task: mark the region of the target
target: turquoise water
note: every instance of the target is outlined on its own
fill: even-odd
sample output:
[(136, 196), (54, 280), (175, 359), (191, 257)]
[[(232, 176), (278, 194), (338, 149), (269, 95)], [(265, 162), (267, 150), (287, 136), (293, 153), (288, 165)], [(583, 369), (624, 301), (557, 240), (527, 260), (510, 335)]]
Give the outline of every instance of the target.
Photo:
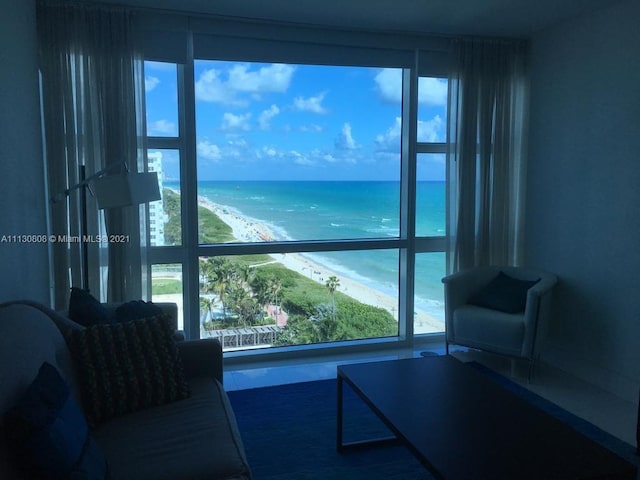
[[(217, 204), (224, 205), (269, 226), (279, 240), (391, 238), (399, 236), (399, 182), (226, 182), (204, 181), (199, 183), (198, 194)], [(386, 293), (397, 295), (398, 273), (398, 251), (368, 251), (315, 253), (310, 255), (316, 262)], [(441, 279), (445, 272), (444, 254), (419, 254), (416, 263), (416, 305), (441, 319), (443, 302)], [(416, 230), (418, 236), (442, 236), (445, 232), (445, 182), (419, 182), (417, 187)], [(169, 187), (178, 187), (168, 183)]]

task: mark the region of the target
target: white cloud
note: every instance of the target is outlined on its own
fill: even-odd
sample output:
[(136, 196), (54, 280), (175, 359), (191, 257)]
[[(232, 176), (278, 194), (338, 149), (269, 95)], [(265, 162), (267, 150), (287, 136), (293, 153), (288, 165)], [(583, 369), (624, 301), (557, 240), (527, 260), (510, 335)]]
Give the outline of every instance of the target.
[[(398, 69), (385, 68), (378, 73), (375, 78), (376, 87), (383, 100), (394, 103), (401, 103), (402, 99), (402, 71)], [(428, 77), (420, 77), (418, 91), (418, 103), (437, 106), (445, 106), (447, 102), (448, 91), (447, 80), (443, 79)]]
[[(433, 119), (426, 121), (418, 121), (417, 130), (417, 139), (421, 142), (435, 142), (444, 141), (444, 123), (440, 116), (436, 115)], [(375, 141), (379, 151), (392, 152), (399, 152), (400, 148), (400, 140), (401, 136), (402, 122), (400, 117), (396, 117), (394, 124), (388, 128), (386, 132), (382, 134), (378, 134)]]
[(251, 113), (236, 115), (228, 112), (223, 114), (223, 120), (222, 129), (226, 131), (246, 131), (250, 130), (249, 120), (251, 117)]
[(342, 128), (341, 132), (335, 143), (336, 148), (342, 150), (353, 150), (359, 147), (353, 137), (351, 124), (345, 123)]
[(326, 129), (325, 128), (319, 125), (315, 124), (310, 124), (312, 125), (302, 125), (298, 127), (299, 131), (307, 133), (318, 133), (322, 132)]
[(149, 136), (176, 136), (178, 132), (175, 123), (165, 120), (159, 120), (152, 122), (148, 123), (147, 128)]
[(418, 141), (423, 142), (433, 142), (444, 141), (445, 137), (444, 127), (444, 123), (442, 119), (438, 114), (433, 119), (426, 121), (418, 121), (417, 136)]
[(160, 82), (159, 78), (152, 76), (145, 76), (145, 92), (149, 92), (153, 90)]
[(401, 103), (402, 99), (402, 69), (383, 68), (375, 77), (375, 81), (377, 89), (384, 101), (395, 103)]
[(293, 106), (294, 110), (304, 112), (309, 112), (319, 114), (325, 114), (329, 111), (321, 105), (326, 93), (324, 92), (314, 96), (306, 98), (302, 97), (295, 97)]
[(288, 151), (289, 158), (290, 157), (294, 164), (307, 166), (315, 164), (312, 160), (298, 152), (293, 150), (289, 152)]
[(262, 148), (262, 152), (267, 156), (272, 158), (278, 156), (278, 152), (277, 151), (274, 147), (268, 146), (263, 146)]
[(225, 81), (221, 79), (221, 71), (214, 69), (210, 69), (203, 72), (200, 76), (195, 85), (195, 89), (196, 99), (200, 101), (227, 104), (232, 104), (237, 103), (235, 93)]
[(400, 150), (400, 146), (401, 126), (402, 125), (400, 117), (396, 117), (394, 124), (390, 127), (389, 127), (385, 133), (376, 136), (376, 143), (379, 151), (383, 151), (392, 152), (396, 152)]
[(244, 92), (256, 93), (271, 92), (276, 92), (280, 93), (285, 92), (288, 88), (294, 71), (294, 67), (284, 64), (272, 64), (268, 66), (259, 68), (257, 71), (250, 71), (249, 65), (234, 65), (229, 72), (228, 77), (228, 82), (232, 89)]
[(418, 98), (419, 103), (440, 106), (445, 106), (447, 102), (448, 88), (447, 80), (429, 77), (423, 77), (419, 79)]
[(248, 93), (254, 98), (258, 95), (271, 92), (280, 93), (286, 92), (290, 84), (295, 68), (289, 65), (273, 64), (252, 71), (249, 65), (236, 64), (226, 71), (215, 69), (209, 69), (202, 72), (195, 85), (196, 100), (201, 101), (240, 106), (246, 106), (249, 100), (238, 98), (238, 94)]
[(271, 120), (280, 113), (280, 109), (274, 104), (268, 109), (263, 111), (260, 115), (258, 119), (258, 125), (261, 130), (267, 130), (270, 128)]
[(210, 141), (202, 140), (197, 145), (197, 156), (207, 160), (216, 161), (220, 160), (222, 156), (220, 148), (216, 145), (209, 142)]

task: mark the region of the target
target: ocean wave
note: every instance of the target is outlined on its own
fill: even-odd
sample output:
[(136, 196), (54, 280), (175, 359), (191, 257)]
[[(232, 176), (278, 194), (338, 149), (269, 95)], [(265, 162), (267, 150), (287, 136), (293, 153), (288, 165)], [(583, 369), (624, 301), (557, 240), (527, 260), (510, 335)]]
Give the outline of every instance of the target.
[(369, 234), (373, 234), (390, 237), (395, 237), (399, 236), (399, 229), (394, 227), (378, 226), (380, 227), (374, 227), (366, 228), (365, 231)]

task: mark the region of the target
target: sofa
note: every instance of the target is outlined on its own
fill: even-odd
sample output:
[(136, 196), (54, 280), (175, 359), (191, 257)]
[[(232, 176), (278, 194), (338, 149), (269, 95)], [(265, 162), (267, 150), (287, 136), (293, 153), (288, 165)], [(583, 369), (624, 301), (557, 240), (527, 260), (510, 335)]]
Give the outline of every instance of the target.
[[(112, 417), (89, 430), (91, 439), (104, 456), (108, 469), (108, 478), (115, 480), (250, 479), (251, 473), (231, 405), (222, 385), (222, 351), (219, 342), (213, 339), (174, 341), (188, 388), (187, 398)], [(46, 362), (54, 367), (68, 386), (71, 394), (85, 413), (90, 405), (84, 404), (77, 359), (72, 353), (68, 340), (73, 332), (81, 332), (84, 328), (57, 312), (35, 302), (21, 301), (0, 304), (0, 415), (0, 477), (4, 480), (27, 480), (23, 468), (17, 465), (6, 435), (7, 425), (3, 415), (19, 402)]]

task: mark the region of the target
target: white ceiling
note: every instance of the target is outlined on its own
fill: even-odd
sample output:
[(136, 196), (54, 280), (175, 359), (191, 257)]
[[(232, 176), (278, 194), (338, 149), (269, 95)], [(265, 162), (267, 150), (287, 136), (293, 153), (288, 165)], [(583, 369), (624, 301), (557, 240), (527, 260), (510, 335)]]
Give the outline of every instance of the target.
[(99, 0), (104, 3), (123, 4), (132, 6), (265, 20), (379, 31), (438, 34), (459, 34), (493, 36), (526, 37), (537, 31), (590, 11), (613, 4), (615, 0)]

